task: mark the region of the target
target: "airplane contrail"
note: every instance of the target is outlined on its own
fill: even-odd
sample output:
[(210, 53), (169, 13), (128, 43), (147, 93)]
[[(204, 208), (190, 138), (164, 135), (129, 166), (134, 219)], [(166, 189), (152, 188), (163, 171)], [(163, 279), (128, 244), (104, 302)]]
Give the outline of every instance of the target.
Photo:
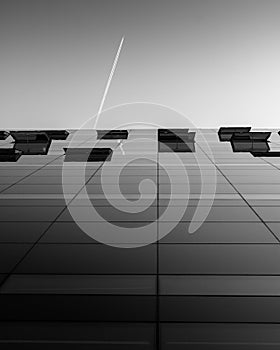
[(119, 47), (114, 60), (110, 74), (106, 85), (102, 99), (97, 113), (94, 125), (94, 129), (96, 129), (97, 124), (99, 117), (102, 112), (103, 108), (109, 89), (114, 73), (116, 68), (121, 51), (123, 45), (124, 39), (124, 37), (122, 37)]

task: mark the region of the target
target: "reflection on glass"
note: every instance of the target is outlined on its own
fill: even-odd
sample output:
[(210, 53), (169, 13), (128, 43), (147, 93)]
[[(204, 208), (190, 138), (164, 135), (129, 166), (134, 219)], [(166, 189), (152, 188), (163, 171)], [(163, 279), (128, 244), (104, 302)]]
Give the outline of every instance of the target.
[(194, 153), (195, 151), (195, 143), (193, 142), (183, 143), (185, 142), (169, 143), (162, 143), (160, 142), (158, 143), (159, 147), (159, 152), (179, 152)]
[(233, 141), (232, 139), (231, 144), (233, 152), (255, 152), (253, 151), (262, 152), (268, 152), (270, 148), (267, 142), (254, 142), (252, 141), (248, 142), (242, 141)]
[(0, 149), (0, 162), (15, 162), (21, 157), (22, 153), (22, 152), (17, 150), (14, 148), (2, 148), (4, 149)]
[(265, 152), (251, 152), (251, 154), (255, 157), (280, 157), (280, 151), (269, 151)]
[(270, 138), (271, 132), (250, 132), (246, 133), (244, 132), (242, 133), (234, 133), (232, 136), (230, 140), (233, 151), (234, 152), (268, 152), (270, 148), (269, 147), (268, 140), (269, 136)]
[(113, 152), (111, 148), (64, 148), (65, 156), (65, 161), (68, 162), (99, 162), (110, 161), (112, 156)]
[(5, 140), (9, 135), (10, 134), (6, 131), (0, 131), (0, 140)]
[(189, 132), (188, 129), (158, 129), (158, 146), (159, 152), (195, 152), (195, 132)]
[(128, 137), (128, 131), (126, 130), (97, 130), (97, 139), (127, 139)]
[(221, 127), (218, 133), (220, 141), (230, 141), (232, 148), (233, 152), (250, 152), (253, 156), (257, 157), (261, 156), (274, 157), (279, 157), (280, 152), (274, 151), (275, 152), (270, 151), (269, 141), (268, 140), (271, 135), (271, 132), (250, 132), (250, 127)]
[(65, 130), (47, 130), (45, 131), (39, 131), (41, 132), (45, 132), (51, 140), (66, 140), (69, 135), (69, 132)]
[(248, 133), (251, 129), (251, 127), (220, 127), (219, 131), (218, 132), (219, 140), (222, 142), (226, 141), (230, 141), (230, 140), (234, 133)]
[(27, 155), (47, 155), (51, 144), (51, 140), (45, 132), (29, 131), (28, 132), (22, 131), (11, 131), (10, 135), (14, 138), (15, 142), (14, 148), (22, 152), (22, 154)]

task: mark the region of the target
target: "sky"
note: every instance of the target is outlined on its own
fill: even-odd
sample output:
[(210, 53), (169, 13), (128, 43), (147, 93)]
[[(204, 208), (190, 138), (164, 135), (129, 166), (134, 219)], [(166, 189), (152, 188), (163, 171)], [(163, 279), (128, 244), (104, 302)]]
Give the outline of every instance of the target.
[[(218, 127), (222, 125), (250, 125), (256, 127), (280, 127), (280, 0), (99, 0), (0, 0), (0, 129), (29, 128), (78, 128), (97, 113), (116, 52), (122, 36), (125, 38), (118, 64), (103, 108), (109, 108), (116, 105), (140, 101), (168, 106), (184, 115), (197, 127)], [(141, 115), (134, 115), (131, 120), (141, 122)], [(169, 118), (167, 113), (163, 118)], [(102, 126), (102, 114), (100, 120)]]

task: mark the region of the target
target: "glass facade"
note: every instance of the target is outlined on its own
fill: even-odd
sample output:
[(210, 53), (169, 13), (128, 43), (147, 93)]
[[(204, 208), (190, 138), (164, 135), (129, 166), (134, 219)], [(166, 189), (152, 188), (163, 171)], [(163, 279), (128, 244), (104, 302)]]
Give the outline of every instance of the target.
[[(69, 136), (61, 131), (62, 137), (49, 138), (46, 154), (36, 154), (37, 144), (34, 151), (25, 151), (31, 147), (24, 140), (20, 147), (25, 150), (18, 159), (4, 158), (5, 152), (10, 156), (8, 149), (16, 151), (11, 135), (0, 141), (0, 341), (3, 348), (47, 349), (51, 343), (53, 349), (137, 349), (141, 350), (222, 349), (280, 349), (280, 159), (277, 155), (280, 145), (280, 137), (276, 130), (272, 130), (265, 152), (276, 152), (274, 156), (266, 154), (252, 154), (252, 138), (242, 138), (238, 145), (222, 140), (216, 129), (189, 130), (186, 137), (163, 134), (164, 140), (159, 139), (158, 130), (130, 130), (118, 139), (116, 135), (101, 137), (94, 130), (69, 131)], [(71, 148), (89, 151), (88, 163), (74, 151), (74, 159), (66, 152)], [(94, 147), (108, 150), (97, 154), (89, 152)]]

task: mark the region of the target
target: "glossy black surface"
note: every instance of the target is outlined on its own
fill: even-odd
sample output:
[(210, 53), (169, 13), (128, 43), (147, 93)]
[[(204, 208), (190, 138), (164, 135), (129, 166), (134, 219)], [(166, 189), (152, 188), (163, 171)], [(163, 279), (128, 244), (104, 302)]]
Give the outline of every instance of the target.
[(127, 139), (128, 137), (128, 131), (126, 130), (97, 130), (97, 139)]
[(255, 157), (280, 157), (280, 151), (275, 151), (255, 152), (256, 151), (250, 153)]
[(98, 162), (109, 161), (111, 158), (112, 149), (110, 148), (91, 148), (93, 149), (87, 148), (64, 148), (65, 154), (65, 161), (68, 162)]
[(20, 151), (14, 148), (3, 148), (1, 149), (0, 150), (0, 162), (15, 162), (21, 157), (22, 153), (22, 151)]
[(46, 132), (50, 139), (55, 140), (66, 140), (68, 138), (69, 134), (69, 132), (65, 130), (47, 130), (44, 132)]
[(233, 152), (268, 152), (270, 148), (268, 142), (249, 140), (251, 139), (247, 140), (249, 141), (240, 139), (238, 140), (231, 138), (231, 140), (230, 140)]
[(30, 131), (26, 132), (22, 131), (11, 131), (10, 134), (13, 138), (15, 140), (14, 144), (14, 148), (19, 151), (24, 155), (47, 155), (52, 141), (49, 137), (46, 132), (36, 131)]
[(158, 129), (158, 152), (195, 152), (195, 132), (189, 132), (189, 129)]
[(5, 131), (0, 131), (0, 140), (6, 140), (9, 135), (9, 132)]
[(219, 132), (218, 130), (219, 140), (222, 141), (230, 141), (230, 140), (232, 136), (235, 132), (242, 133), (247, 133), (250, 131), (251, 127), (220, 127)]

